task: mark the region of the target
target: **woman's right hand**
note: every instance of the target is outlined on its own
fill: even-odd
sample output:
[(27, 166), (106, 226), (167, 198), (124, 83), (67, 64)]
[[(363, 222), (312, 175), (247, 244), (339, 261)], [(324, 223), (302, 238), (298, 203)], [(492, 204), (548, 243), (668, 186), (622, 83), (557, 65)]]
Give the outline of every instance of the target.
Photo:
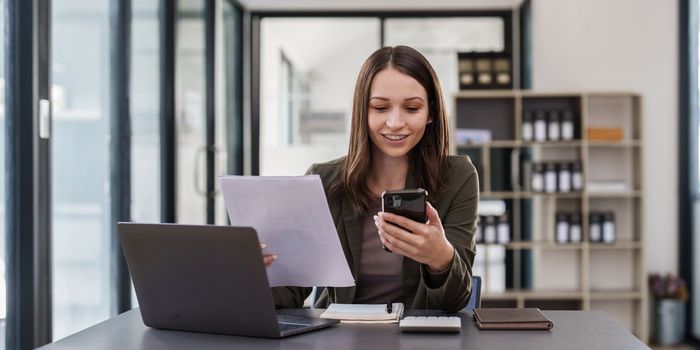
[[(277, 255), (273, 254), (265, 254), (263, 251), (263, 262), (265, 267), (267, 268), (277, 259)], [(264, 243), (260, 243), (260, 247), (262, 251), (263, 250), (266, 248), (266, 244)]]

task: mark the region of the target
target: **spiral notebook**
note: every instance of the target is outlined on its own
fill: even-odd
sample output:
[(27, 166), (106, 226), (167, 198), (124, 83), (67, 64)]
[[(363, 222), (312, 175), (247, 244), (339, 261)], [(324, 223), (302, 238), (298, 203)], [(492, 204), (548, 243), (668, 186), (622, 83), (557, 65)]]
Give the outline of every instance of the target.
[(391, 312), (388, 312), (386, 304), (344, 304), (332, 303), (319, 317), (329, 319), (335, 319), (345, 323), (397, 323), (403, 315), (404, 309), (403, 303), (393, 303)]

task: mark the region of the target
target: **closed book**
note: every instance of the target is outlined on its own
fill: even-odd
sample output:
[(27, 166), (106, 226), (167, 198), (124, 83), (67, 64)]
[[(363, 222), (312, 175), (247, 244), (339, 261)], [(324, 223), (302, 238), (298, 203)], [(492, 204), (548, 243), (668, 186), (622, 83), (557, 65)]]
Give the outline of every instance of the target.
[(553, 323), (537, 308), (526, 308), (522, 309), (508, 308), (481, 308), (474, 310), (474, 320), (477, 328), (485, 330), (549, 330), (553, 327)]

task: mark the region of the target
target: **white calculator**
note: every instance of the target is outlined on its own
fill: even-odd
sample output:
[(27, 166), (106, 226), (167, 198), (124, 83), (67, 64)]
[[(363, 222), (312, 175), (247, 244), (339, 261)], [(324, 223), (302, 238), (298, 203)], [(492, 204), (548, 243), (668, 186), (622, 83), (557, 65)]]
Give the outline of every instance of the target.
[(400, 321), (399, 325), (401, 332), (461, 332), (461, 321), (460, 317), (452, 316), (406, 316)]

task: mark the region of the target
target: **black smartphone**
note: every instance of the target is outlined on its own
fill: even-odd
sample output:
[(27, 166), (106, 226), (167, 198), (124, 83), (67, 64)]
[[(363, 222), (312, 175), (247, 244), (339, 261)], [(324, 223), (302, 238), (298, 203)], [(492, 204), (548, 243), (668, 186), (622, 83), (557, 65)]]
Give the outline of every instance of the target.
[[(417, 189), (413, 189), (390, 191), (386, 191), (382, 193), (382, 211), (402, 216), (421, 223), (426, 223), (427, 219), (426, 212), (426, 200), (427, 192), (423, 189), (419, 188)], [(384, 251), (391, 252), (388, 248), (384, 246)]]

